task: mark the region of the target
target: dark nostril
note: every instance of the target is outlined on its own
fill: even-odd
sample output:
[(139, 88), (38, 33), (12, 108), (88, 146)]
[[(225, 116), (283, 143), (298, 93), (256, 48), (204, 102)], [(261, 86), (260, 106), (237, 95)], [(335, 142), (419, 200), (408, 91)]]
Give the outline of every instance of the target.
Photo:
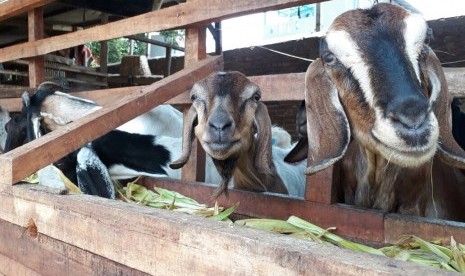
[(408, 128), (415, 129), (421, 126), (424, 121), (425, 121), (426, 117), (426, 113), (422, 112), (417, 113), (419, 114), (410, 114), (396, 113), (391, 117), (394, 121), (399, 123)]
[(402, 125), (407, 128), (412, 128), (414, 129), (419, 127), (423, 124), (427, 117), (429, 110), (429, 105), (428, 101), (422, 98), (418, 97), (408, 97), (398, 101), (393, 101), (388, 105), (388, 109), (387, 116), (393, 121)]
[(227, 129), (232, 127), (232, 123), (231, 121), (227, 121), (225, 122), (209, 122), (209, 126), (215, 130), (219, 131), (223, 131), (227, 130)]

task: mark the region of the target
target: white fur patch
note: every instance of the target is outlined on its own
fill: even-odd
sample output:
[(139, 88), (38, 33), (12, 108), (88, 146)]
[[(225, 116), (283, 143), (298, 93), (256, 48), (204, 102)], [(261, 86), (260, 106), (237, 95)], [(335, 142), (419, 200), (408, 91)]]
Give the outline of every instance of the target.
[(427, 30), (427, 26), (425, 21), (420, 14), (411, 14), (404, 19), (405, 27), (403, 35), (406, 44), (405, 48), (410, 61), (415, 71), (417, 77), (420, 82), (420, 75), (418, 61), (418, 57), (421, 52)]
[(84, 102), (89, 104), (96, 105), (96, 103), (94, 101), (83, 98), (78, 97), (70, 95), (70, 94), (65, 93), (57, 91), (55, 91), (54, 94), (56, 95), (63, 96), (72, 100), (77, 101)]
[(349, 69), (353, 75), (358, 81), (368, 103), (372, 107), (374, 107), (374, 95), (370, 80), (369, 67), (364, 61), (360, 49), (347, 32), (343, 30), (329, 30), (326, 36), (326, 40), (329, 49), (345, 67)]

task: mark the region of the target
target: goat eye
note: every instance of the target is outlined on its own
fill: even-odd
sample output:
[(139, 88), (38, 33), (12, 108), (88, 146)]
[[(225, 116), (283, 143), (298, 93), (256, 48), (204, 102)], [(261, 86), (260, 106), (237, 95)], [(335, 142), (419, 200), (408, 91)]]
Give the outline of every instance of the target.
[(327, 53), (323, 55), (323, 59), (324, 63), (328, 64), (330, 65), (335, 63), (336, 62), (336, 58), (333, 53), (328, 52), (330, 53)]
[(194, 94), (193, 93), (190, 97), (191, 101), (195, 101), (197, 98), (198, 97)]
[(261, 95), (257, 93), (252, 96), (254, 97), (252, 97), (255, 102), (257, 102), (261, 99)]

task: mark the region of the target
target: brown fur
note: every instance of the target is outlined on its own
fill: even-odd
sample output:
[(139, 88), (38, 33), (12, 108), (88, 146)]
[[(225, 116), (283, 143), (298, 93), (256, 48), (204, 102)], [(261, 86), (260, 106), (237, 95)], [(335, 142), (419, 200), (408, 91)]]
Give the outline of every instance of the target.
[[(287, 189), (277, 174), (272, 160), (271, 129), (271, 122), (265, 105), (258, 101), (253, 100), (254, 95), (260, 92), (258, 87), (239, 72), (230, 72), (226, 73), (220, 72), (211, 75), (195, 84), (190, 95), (195, 97), (183, 130), (183, 151), (180, 158), (171, 164), (171, 168), (180, 168), (186, 163), (190, 153), (194, 133), (204, 149), (212, 158), (223, 180), (221, 185), (214, 196), (218, 196), (223, 192), (227, 193), (227, 186), (229, 181), (233, 176), (235, 188), (261, 192), (267, 192), (287, 193)], [(232, 146), (222, 150), (216, 150), (210, 149), (209, 145), (215, 138), (209, 129), (212, 123), (218, 116), (231, 119), (231, 133), (223, 133), (225, 143), (231, 143)]]
[[(458, 168), (465, 168), (465, 152), (460, 148), (452, 137), (451, 122), (450, 98), (444, 76), (439, 61), (431, 50), (425, 45), (423, 56), (419, 57), (423, 94), (431, 97), (435, 77), (441, 86), (437, 100), (433, 103), (432, 108), (440, 127), (437, 153), (434, 158), (415, 167), (395, 164), (381, 154), (377, 146), (377, 142), (370, 138), (370, 132), (375, 120), (374, 111), (359, 101), (355, 92), (359, 87), (351, 82), (351, 78), (346, 71), (328, 66), (318, 59), (310, 65), (306, 77), (306, 102), (309, 150), (309, 167), (306, 172), (311, 173), (321, 170), (339, 160), (342, 187), (341, 196), (346, 203), (392, 212), (465, 221), (465, 176)], [(371, 23), (370, 18), (361, 14), (361, 9), (343, 14), (335, 20), (332, 28), (342, 28), (348, 32), (354, 40), (363, 38), (364, 26)], [(387, 4), (379, 4), (376, 11), (381, 14), (379, 19), (387, 22), (384, 26), (398, 28), (408, 12), (398, 7)]]

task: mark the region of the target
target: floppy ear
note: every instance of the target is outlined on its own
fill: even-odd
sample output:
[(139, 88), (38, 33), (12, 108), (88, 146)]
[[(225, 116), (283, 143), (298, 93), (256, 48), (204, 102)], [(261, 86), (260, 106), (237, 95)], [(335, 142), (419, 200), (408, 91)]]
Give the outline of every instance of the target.
[(308, 139), (306, 138), (300, 138), (297, 143), (292, 149), (286, 156), (284, 159), (285, 162), (290, 163), (294, 163), (302, 161), (306, 159), (307, 159), (308, 153)]
[(195, 106), (191, 106), (185, 119), (184, 120), (183, 128), (182, 147), (182, 151), (181, 155), (178, 160), (172, 162), (169, 166), (173, 169), (178, 169), (184, 166), (187, 162), (191, 152), (193, 139), (194, 139), (194, 128), (197, 123), (197, 113), (194, 107)]
[(438, 155), (447, 164), (461, 169), (465, 169), (465, 152), (457, 143), (452, 135), (451, 108), (451, 97), (449, 93), (446, 80), (440, 63), (433, 51), (430, 48), (429, 51), (424, 68), (422, 68), (422, 75), (426, 78), (434, 113), (438, 121), (439, 128)]
[(311, 174), (317, 172), (326, 168), (342, 158), (347, 149), (350, 139), (350, 128), (348, 120), (339, 99), (337, 89), (332, 83), (326, 72), (323, 64), (321, 60), (317, 58), (309, 67), (306, 73), (305, 85), (306, 87), (305, 97), (307, 120), (308, 152), (308, 163), (309, 165), (305, 171), (306, 174)]
[(258, 171), (265, 174), (272, 174), (272, 141), (271, 126), (272, 128), (271, 120), (269, 116), (268, 111), (264, 103), (258, 101), (258, 105), (255, 113), (255, 117), (254, 124), (256, 128), (258, 137), (257, 142), (256, 152), (255, 159), (255, 165)]
[(29, 107), (30, 105), (30, 96), (28, 92), (26, 91), (24, 91), (21, 96), (22, 100), (23, 108)]
[(61, 91), (66, 89), (61, 85), (57, 83), (50, 81), (44, 81), (46, 82), (42, 82), (38, 87), (37, 90), (55, 91)]

